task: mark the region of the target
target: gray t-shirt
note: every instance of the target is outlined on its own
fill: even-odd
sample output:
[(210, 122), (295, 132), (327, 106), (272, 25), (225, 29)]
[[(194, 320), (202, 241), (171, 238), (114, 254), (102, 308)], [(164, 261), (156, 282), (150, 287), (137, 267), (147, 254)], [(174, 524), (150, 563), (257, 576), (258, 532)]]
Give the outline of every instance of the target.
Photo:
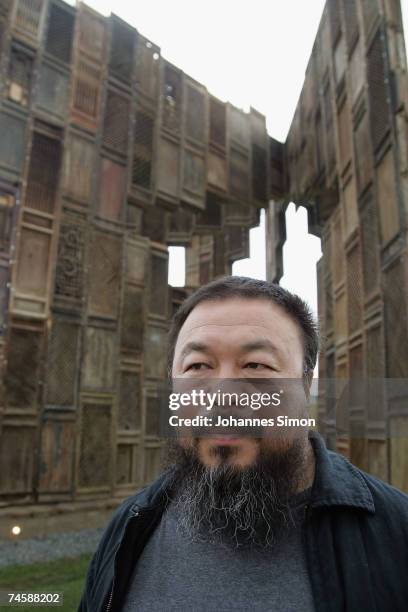
[[(122, 612), (249, 612), (310, 612), (315, 610), (302, 540), (303, 521), (297, 521), (298, 526), (272, 548), (267, 550), (256, 550), (232, 549), (214, 544), (192, 541), (185, 537), (177, 527), (176, 509), (170, 504), (160, 523), (147, 543), (135, 568)], [(302, 513), (308, 496), (305, 492), (296, 497), (295, 511)]]

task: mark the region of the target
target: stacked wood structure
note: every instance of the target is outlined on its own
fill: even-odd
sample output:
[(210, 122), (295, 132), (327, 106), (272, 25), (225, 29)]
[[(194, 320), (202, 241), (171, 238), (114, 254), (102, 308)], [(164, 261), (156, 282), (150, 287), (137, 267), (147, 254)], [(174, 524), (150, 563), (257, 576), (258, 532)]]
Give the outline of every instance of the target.
[[(318, 265), (319, 309), (324, 342), (319, 371), (322, 378), (373, 377), (408, 377), (408, 285), (407, 216), (408, 212), (407, 75), (399, 0), (327, 0), (287, 143), (280, 143), (267, 134), (264, 116), (251, 108), (248, 114), (212, 96), (206, 88), (163, 58), (159, 47), (115, 15), (105, 18), (81, 2), (74, 8), (59, 0), (0, 0), (0, 345), (2, 375), (0, 421), (0, 515), (9, 517), (26, 507), (33, 516), (42, 508), (79, 509), (114, 504), (154, 477), (160, 465), (161, 441), (157, 434), (157, 388), (166, 375), (166, 337), (170, 315), (190, 290), (230, 271), (234, 261), (248, 256), (250, 228), (258, 225), (261, 207), (267, 210), (267, 266), (269, 278), (278, 282), (282, 274), (282, 246), (285, 239), (284, 209), (290, 201), (308, 208), (309, 230), (322, 238), (323, 256)], [(408, 490), (408, 403), (385, 395), (344, 408), (341, 418), (347, 435), (338, 438), (331, 402), (322, 393), (319, 407), (320, 427), (329, 444), (348, 454), (353, 462)], [(168, 287), (168, 245), (186, 246), (186, 288)]]
[[(278, 280), (280, 275), (282, 232), (276, 218), (290, 201), (307, 207), (310, 232), (321, 238), (323, 255), (317, 266), (319, 315), (322, 331), (322, 352), (319, 364), (319, 379), (337, 380), (348, 379), (355, 387), (352, 400), (336, 403), (323, 385), (320, 393), (319, 426), (329, 445), (346, 454), (355, 464), (408, 491), (408, 111), (407, 62), (399, 0), (327, 0), (307, 69), (304, 84), (285, 145), (285, 183), (283, 199), (276, 198), (269, 206), (269, 277)], [(362, 380), (372, 381), (365, 387)]]
[[(58, 0), (0, 0), (0, 235), (2, 395), (0, 409), (0, 506), (8, 507), (120, 499), (156, 476), (162, 444), (157, 434), (157, 383), (166, 377), (166, 339), (169, 317), (186, 292), (218, 275), (231, 272), (232, 261), (248, 256), (249, 229), (259, 223), (259, 210), (268, 203), (269, 152), (272, 140), (267, 134), (264, 117), (252, 108), (248, 114), (211, 96), (206, 88), (163, 58), (157, 46), (115, 15), (105, 18), (81, 2), (74, 8)], [(168, 245), (187, 246), (187, 289), (173, 290), (168, 285)]]

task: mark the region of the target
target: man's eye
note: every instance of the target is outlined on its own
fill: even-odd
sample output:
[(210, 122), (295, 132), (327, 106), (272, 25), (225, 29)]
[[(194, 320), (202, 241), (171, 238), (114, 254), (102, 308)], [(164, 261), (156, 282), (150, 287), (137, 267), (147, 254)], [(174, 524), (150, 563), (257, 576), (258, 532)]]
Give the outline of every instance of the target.
[(199, 370), (207, 368), (209, 368), (210, 367), (206, 364), (201, 362), (197, 362), (190, 365), (186, 368), (186, 371), (191, 370)]
[(256, 370), (265, 368), (269, 369), (273, 369), (271, 367), (264, 364), (259, 363), (255, 362), (250, 362), (243, 366), (252, 369), (256, 369)]

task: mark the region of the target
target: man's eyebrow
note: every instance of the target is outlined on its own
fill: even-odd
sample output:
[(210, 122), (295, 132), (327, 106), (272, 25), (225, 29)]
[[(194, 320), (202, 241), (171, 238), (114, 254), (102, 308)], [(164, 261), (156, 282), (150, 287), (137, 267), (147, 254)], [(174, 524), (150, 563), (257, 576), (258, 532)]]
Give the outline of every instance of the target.
[(240, 347), (243, 352), (248, 352), (258, 350), (266, 350), (275, 353), (279, 353), (279, 350), (277, 346), (273, 344), (270, 340), (266, 339), (258, 339), (256, 340), (250, 341), (244, 344)]
[(183, 348), (181, 352), (180, 357), (181, 359), (185, 358), (188, 354), (195, 351), (204, 352), (209, 352), (209, 346), (201, 342), (191, 341), (190, 340)]

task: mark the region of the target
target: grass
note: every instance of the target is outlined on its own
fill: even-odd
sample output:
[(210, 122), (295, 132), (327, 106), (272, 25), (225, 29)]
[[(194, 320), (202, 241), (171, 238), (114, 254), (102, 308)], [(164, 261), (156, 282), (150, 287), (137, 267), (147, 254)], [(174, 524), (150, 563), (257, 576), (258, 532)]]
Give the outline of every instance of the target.
[(75, 612), (77, 608), (82, 592), (87, 569), (91, 556), (87, 554), (76, 558), (67, 558), (44, 563), (38, 563), (31, 565), (22, 565), (0, 568), (0, 590), (6, 590), (24, 592), (41, 592), (48, 593), (63, 592), (63, 606), (43, 606), (37, 605), (6, 607), (17, 611), (30, 612), (37, 609), (60, 612)]

